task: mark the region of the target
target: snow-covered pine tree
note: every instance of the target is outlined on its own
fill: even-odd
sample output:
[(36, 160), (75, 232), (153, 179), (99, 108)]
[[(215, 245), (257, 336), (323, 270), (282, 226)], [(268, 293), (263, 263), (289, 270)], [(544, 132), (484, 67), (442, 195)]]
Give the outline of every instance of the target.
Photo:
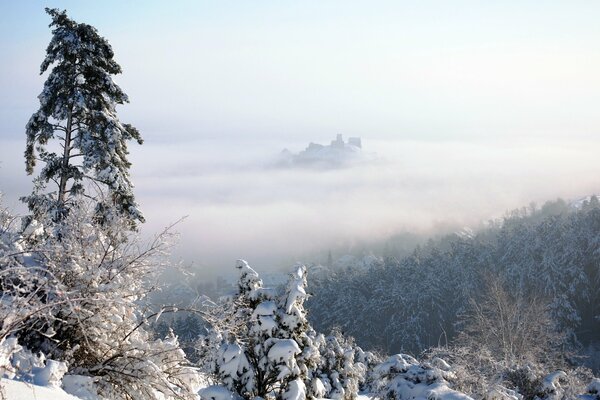
[(243, 260), (238, 260), (236, 267), (239, 271), (239, 276), (236, 294), (223, 302), (212, 311), (212, 316), (208, 318), (213, 330), (202, 340), (199, 346), (200, 363), (211, 362), (212, 372), (216, 381), (238, 396), (245, 398), (262, 397), (273, 391), (279, 380), (284, 378), (270, 361), (269, 354), (270, 348), (274, 346), (273, 334), (278, 325), (275, 320), (277, 307), (273, 293), (262, 288), (262, 281), (256, 272)]
[(307, 297), (306, 288), (307, 283), (306, 274), (307, 270), (304, 265), (296, 264), (290, 274), (284, 291), (279, 300), (280, 304), (280, 312), (279, 316), (280, 324), (280, 329), (278, 336), (284, 339), (292, 339), (297, 343), (301, 352), (297, 355), (296, 360), (300, 370), (298, 377), (304, 382), (300, 386), (304, 385), (306, 393), (314, 395), (312, 392), (314, 373), (320, 361), (320, 355), (317, 347), (315, 341), (317, 334), (310, 325), (306, 317), (306, 311), (304, 308), (304, 302)]
[[(200, 365), (211, 364), (214, 381), (241, 398), (267, 397), (288, 400), (292, 399), (319, 398), (352, 399), (356, 397), (360, 385), (365, 383), (366, 368), (375, 362), (376, 358), (373, 354), (363, 352), (351, 339), (347, 339), (339, 332), (329, 337), (316, 333), (308, 321), (304, 303), (307, 297), (306, 288), (306, 267), (300, 264), (295, 265), (286, 285), (277, 290), (263, 287), (258, 274), (242, 259), (236, 264), (239, 271), (238, 290), (236, 294), (216, 307), (209, 318), (212, 328), (199, 342)], [(221, 393), (223, 388), (212, 387), (201, 393), (201, 397), (209, 399), (216, 393)]]
[(315, 341), (318, 347), (320, 358), (311, 387), (314, 396), (318, 398), (344, 399), (347, 400), (355, 399), (358, 393), (360, 384), (365, 382), (366, 365), (357, 359), (359, 354), (364, 360), (369, 356), (356, 346), (352, 338), (347, 339), (339, 329), (334, 329), (332, 333), (326, 337), (321, 334), (317, 336)]
[(210, 361), (217, 381), (239, 396), (246, 398), (274, 396), (283, 399), (304, 399), (307, 395), (309, 380), (318, 361), (318, 352), (313, 342), (314, 333), (307, 322), (302, 304), (306, 295), (304, 288), (305, 284), (305, 267), (300, 265), (295, 268), (285, 289), (280, 292), (272, 289), (264, 288), (258, 275), (244, 260), (238, 260), (237, 267), (241, 273), (238, 282), (238, 293), (215, 310), (211, 323), (213, 330), (202, 341), (200, 346), (201, 362)]
[[(40, 107), (31, 117), (26, 127), (27, 142), (25, 154), (27, 174), (33, 174), (37, 159), (45, 164), (34, 182), (34, 189), (31, 195), (21, 198), (27, 204), (35, 219), (40, 214), (49, 213), (54, 221), (61, 220), (69, 210), (76, 195), (85, 195), (95, 200), (97, 219), (101, 223), (116, 216), (125, 217), (131, 227), (145, 220), (135, 201), (128, 171), (129, 167), (127, 142), (134, 139), (141, 145), (142, 139), (137, 129), (120, 121), (116, 113), (116, 105), (128, 102), (128, 97), (113, 80), (112, 75), (121, 73), (121, 68), (113, 59), (113, 51), (109, 43), (92, 26), (74, 21), (68, 17), (65, 11), (46, 8), (46, 12), (51, 16), (52, 38), (47, 48), (46, 56), (41, 65), (41, 74), (52, 68), (39, 97)], [(47, 191), (47, 184), (51, 181), (56, 184), (56, 191)], [(97, 189), (95, 194), (84, 193), (91, 187)]]

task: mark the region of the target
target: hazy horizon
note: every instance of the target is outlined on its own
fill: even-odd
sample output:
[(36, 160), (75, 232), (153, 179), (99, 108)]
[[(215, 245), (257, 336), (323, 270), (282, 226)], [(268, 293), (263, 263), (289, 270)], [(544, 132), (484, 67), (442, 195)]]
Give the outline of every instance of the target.
[[(38, 105), (37, 99), (46, 76), (39, 76), (39, 67), (51, 36), (43, 6), (66, 8), (71, 18), (94, 26), (110, 41), (124, 74), (115, 77), (132, 102), (118, 108), (120, 119), (139, 128), (146, 142), (141, 147), (131, 143), (132, 179), (138, 201), (147, 219), (143, 232), (152, 233), (183, 216), (190, 216), (177, 227), (182, 235), (177, 257), (212, 271), (232, 266), (236, 258), (245, 258), (258, 267), (276, 267), (281, 263), (339, 243), (380, 238), (407, 230), (429, 232), (442, 225), (474, 225), (515, 208), (560, 197), (572, 199), (599, 192), (600, 152), (598, 98), (600, 91), (600, 28), (595, 19), (600, 3), (512, 1), (493, 5), (467, 1), (381, 2), (336, 1), (326, 2), (179, 2), (167, 5), (155, 0), (138, 5), (113, 1), (97, 4), (63, 1), (17, 3), (2, 1), (0, 50), (5, 61), (0, 66), (0, 190), (8, 207), (23, 210), (17, 199), (31, 190), (31, 179), (24, 170), (25, 124)], [(378, 154), (377, 161), (339, 169), (284, 169), (268, 166), (283, 148), (298, 152), (312, 142), (327, 144), (337, 134), (362, 137), (364, 150)]]

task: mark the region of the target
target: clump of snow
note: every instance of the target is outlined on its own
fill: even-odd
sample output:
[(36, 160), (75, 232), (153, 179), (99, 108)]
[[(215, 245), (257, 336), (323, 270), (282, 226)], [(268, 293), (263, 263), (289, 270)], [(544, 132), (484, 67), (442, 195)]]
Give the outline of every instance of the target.
[(77, 397), (83, 400), (96, 400), (99, 398), (95, 385), (95, 381), (98, 380), (88, 376), (76, 375), (65, 375), (62, 380), (62, 387), (65, 392)]
[(282, 396), (284, 400), (306, 400), (306, 387), (304, 383), (301, 379), (297, 378), (297, 379), (289, 383), (288, 389), (286, 391)]
[[(77, 400), (81, 400), (81, 398), (72, 395), (57, 387), (47, 387), (30, 384), (25, 382), (7, 379), (0, 379), (0, 387), (2, 388), (2, 392), (7, 400)], [(97, 400), (100, 398), (96, 397), (97, 398), (89, 398), (89, 400)]]
[(4, 378), (21, 380), (41, 386), (60, 387), (60, 383), (63, 376), (67, 371), (66, 363), (53, 360), (46, 360), (43, 354), (37, 355), (20, 345), (15, 337), (9, 337), (0, 341), (0, 377)]
[(283, 362), (289, 364), (295, 355), (301, 353), (301, 351), (298, 345), (295, 340), (291, 339), (275, 339), (275, 344), (268, 350), (268, 358), (270, 361), (278, 363)]
[(268, 300), (270, 301), (264, 301), (259, 304), (252, 314), (252, 318), (257, 321), (257, 324), (253, 326), (253, 330), (254, 329), (261, 332), (272, 333), (278, 326), (276, 321), (275, 316), (277, 310), (277, 306), (275, 302)]
[(253, 313), (256, 316), (268, 316), (275, 315), (275, 313), (277, 309), (277, 305), (272, 301), (264, 301), (259, 304), (256, 308)]
[(323, 382), (320, 378), (314, 378), (311, 383), (312, 388), (311, 388), (313, 393), (315, 397), (320, 398), (324, 398), (328, 391)]
[(238, 283), (240, 291), (240, 293), (244, 294), (249, 291), (254, 291), (262, 287), (262, 281), (259, 277), (258, 273), (248, 265), (247, 261), (239, 259), (236, 263), (236, 267), (239, 271), (239, 279)]
[(243, 371), (249, 369), (249, 363), (241, 347), (235, 343), (223, 345), (220, 349), (219, 359), (219, 368), (222, 374), (227, 376), (236, 377), (241, 375)]
[(563, 371), (557, 371), (547, 375), (543, 380), (541, 384), (541, 392), (547, 397), (553, 395), (558, 395), (561, 391), (560, 379), (567, 379), (567, 374)]
[(288, 294), (285, 307), (287, 314), (291, 314), (295, 305), (298, 300), (303, 300), (306, 296), (306, 292), (304, 288), (304, 284), (306, 268), (302, 265), (297, 265), (294, 272), (290, 274), (291, 276), (290, 282), (288, 285)]
[(486, 394), (485, 400), (522, 400), (523, 396), (513, 390), (506, 388), (501, 385), (494, 385)]
[(46, 360), (45, 366), (41, 367), (35, 367), (31, 370), (34, 377), (33, 381), (36, 385), (54, 387), (60, 387), (61, 381), (64, 375), (68, 370), (66, 363), (53, 360)]
[(11, 337), (0, 340), (0, 377), (4, 377), (6, 378), (13, 379), (17, 373), (17, 369), (13, 365), (12, 361), (14, 354), (22, 350), (22, 346), (17, 343), (17, 337)]
[[(440, 400), (473, 400), (468, 396), (450, 388), (446, 379), (452, 376), (450, 372), (443, 370), (432, 365), (422, 365), (413, 357), (403, 354), (398, 354), (391, 357), (374, 369), (374, 374), (377, 381), (378, 389), (379, 393), (383, 398), (401, 400), (407, 399)], [(443, 364), (439, 360), (437, 364)]]
[(451, 367), (446, 361), (441, 358), (437, 357), (436, 357), (431, 360), (431, 365), (443, 371), (451, 371)]
[(587, 393), (584, 395), (580, 396), (581, 400), (600, 400), (600, 378), (594, 378), (587, 388)]
[(238, 398), (236, 396), (226, 388), (222, 386), (218, 385), (213, 385), (202, 389), (198, 393), (200, 396), (201, 400), (234, 400)]

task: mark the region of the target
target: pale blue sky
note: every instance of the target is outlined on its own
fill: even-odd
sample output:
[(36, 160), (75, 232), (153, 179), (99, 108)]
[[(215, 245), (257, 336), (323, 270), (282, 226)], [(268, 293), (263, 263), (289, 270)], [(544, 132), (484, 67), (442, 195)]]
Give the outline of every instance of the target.
[[(91, 24), (111, 42), (124, 73), (116, 78), (132, 101), (118, 110), (122, 120), (138, 126), (147, 142), (141, 147), (132, 146), (133, 177), (140, 202), (153, 228), (188, 213), (186, 257), (208, 263), (265, 253), (260, 243), (276, 241), (282, 257), (336, 240), (389, 234), (400, 227), (428, 226), (445, 219), (470, 223), (525, 204), (558, 196), (575, 197), (599, 190), (600, 165), (595, 161), (600, 149), (600, 2), (594, 1), (247, 1), (0, 1), (0, 187), (11, 206), (32, 187), (23, 165), (24, 126), (37, 105), (44, 78), (38, 72), (50, 34), (44, 6), (64, 8), (74, 20)], [(262, 171), (260, 163), (285, 146), (297, 150), (310, 141), (326, 142), (338, 134), (363, 137), (364, 145), (393, 161), (384, 168), (320, 174)], [(264, 227), (256, 231), (256, 220)]]
[(125, 74), (118, 78), (133, 102), (121, 112), (139, 122), (150, 135), (162, 128), (180, 136), (201, 134), (237, 136), (244, 135), (309, 137), (332, 130), (391, 137), (416, 138), (480, 137), (488, 135), (594, 135), (600, 119), (596, 111), (600, 84), (597, 72), (600, 68), (600, 3), (592, 1), (451, 1), (343, 1), (182, 1), (24, 2), (2, 1), (0, 49), (6, 61), (0, 65), (2, 119), (20, 127), (34, 105), (41, 80), (35, 76), (50, 34), (43, 6), (66, 8), (74, 19), (95, 25), (112, 43)]

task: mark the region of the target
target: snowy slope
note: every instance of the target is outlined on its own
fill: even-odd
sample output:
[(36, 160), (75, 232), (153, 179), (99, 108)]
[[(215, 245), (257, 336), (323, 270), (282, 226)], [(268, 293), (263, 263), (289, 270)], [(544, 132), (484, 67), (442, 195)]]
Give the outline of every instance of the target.
[(6, 379), (0, 379), (0, 385), (5, 396), (6, 400), (80, 400), (80, 398), (69, 395), (60, 388), (34, 385), (24, 382)]

